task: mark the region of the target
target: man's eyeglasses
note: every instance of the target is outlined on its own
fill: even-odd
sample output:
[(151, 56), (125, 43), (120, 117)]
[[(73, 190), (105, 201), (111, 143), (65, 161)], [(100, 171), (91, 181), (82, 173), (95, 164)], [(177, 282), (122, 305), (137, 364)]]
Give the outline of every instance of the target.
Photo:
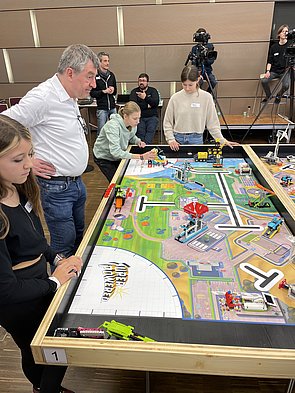
[(84, 119), (81, 115), (78, 115), (77, 118), (82, 128), (84, 133), (87, 134), (88, 134), (88, 128), (86, 123)]

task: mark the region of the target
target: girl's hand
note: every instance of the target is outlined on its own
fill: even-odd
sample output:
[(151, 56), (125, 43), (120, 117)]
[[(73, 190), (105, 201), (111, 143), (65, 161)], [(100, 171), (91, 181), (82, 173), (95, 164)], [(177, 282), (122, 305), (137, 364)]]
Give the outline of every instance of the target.
[(57, 266), (52, 275), (52, 276), (57, 278), (61, 285), (68, 281), (72, 278), (75, 277), (80, 273), (82, 265), (82, 261), (81, 257), (75, 256), (71, 256), (71, 257), (63, 259), (59, 262)]
[(152, 160), (156, 159), (157, 155), (156, 151), (154, 149), (152, 150), (147, 152), (143, 154), (144, 161), (145, 160)]
[(179, 144), (176, 140), (172, 140), (174, 141), (169, 142), (169, 147), (170, 145), (171, 150), (178, 151), (179, 149)]
[(235, 146), (239, 146), (239, 143), (225, 140), (224, 143), (224, 145), (226, 145), (230, 147), (231, 148), (233, 148)]
[(139, 147), (142, 148), (146, 147), (146, 143), (142, 141), (141, 140), (138, 144)]

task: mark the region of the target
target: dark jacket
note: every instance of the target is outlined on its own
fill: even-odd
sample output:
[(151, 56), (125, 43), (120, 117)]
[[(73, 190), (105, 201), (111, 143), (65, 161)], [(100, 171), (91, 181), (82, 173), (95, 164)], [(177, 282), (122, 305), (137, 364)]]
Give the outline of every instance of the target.
[(285, 70), (287, 66), (287, 60), (285, 56), (286, 48), (291, 44), (287, 41), (284, 45), (281, 45), (277, 42), (272, 45), (270, 49), (268, 59), (268, 63), (271, 64), (271, 72), (274, 72), (280, 74), (284, 73)]
[(192, 63), (194, 66), (205, 68), (202, 70), (202, 74), (204, 70), (207, 74), (213, 73), (212, 72), (212, 64), (214, 63), (215, 59), (210, 58), (209, 60), (208, 55), (204, 55), (203, 50), (207, 53), (214, 50), (214, 46), (211, 42), (206, 44), (198, 44), (193, 47), (192, 48), (191, 53), (193, 58)]
[(141, 117), (144, 118), (156, 116), (157, 118), (158, 114), (157, 108), (159, 104), (159, 95), (158, 90), (154, 88), (149, 86), (145, 92), (146, 93), (146, 97), (144, 100), (137, 96), (136, 92), (141, 92), (141, 91), (140, 87), (135, 88), (131, 91), (130, 96), (130, 101), (132, 101), (136, 102), (139, 106), (141, 110)]
[[(91, 97), (95, 98), (97, 102), (97, 109), (102, 110), (108, 110), (112, 109), (116, 107), (115, 101), (115, 97), (117, 93), (116, 79), (114, 74), (110, 70), (105, 74), (99, 72), (96, 77), (96, 87), (92, 89), (90, 93)], [(111, 86), (115, 88), (113, 94), (107, 94), (102, 91)]]

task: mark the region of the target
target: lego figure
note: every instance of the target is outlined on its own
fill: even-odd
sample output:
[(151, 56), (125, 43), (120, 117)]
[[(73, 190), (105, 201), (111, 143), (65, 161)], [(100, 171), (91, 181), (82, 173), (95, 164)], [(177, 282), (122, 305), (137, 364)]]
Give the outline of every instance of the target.
[(267, 227), (263, 233), (262, 236), (269, 238), (272, 238), (280, 229), (282, 225), (283, 221), (284, 220), (280, 217), (275, 216), (268, 224)]
[(291, 299), (295, 300), (295, 284), (288, 284), (286, 280), (285, 278), (284, 281), (283, 279), (279, 285), (279, 289), (287, 289), (288, 291), (288, 295)]
[(283, 187), (288, 187), (293, 184), (292, 177), (288, 175), (283, 175), (285, 176), (282, 176), (280, 183)]

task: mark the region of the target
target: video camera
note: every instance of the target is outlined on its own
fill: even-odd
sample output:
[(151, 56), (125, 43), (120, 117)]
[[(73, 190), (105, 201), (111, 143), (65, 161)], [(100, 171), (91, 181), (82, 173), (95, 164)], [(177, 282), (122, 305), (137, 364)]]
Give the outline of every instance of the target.
[(215, 51), (212, 43), (210, 50), (206, 45), (208, 44), (208, 40), (211, 38), (210, 34), (204, 31), (196, 31), (193, 35), (193, 41), (197, 43), (192, 49), (188, 56), (188, 57), (185, 63), (185, 67), (191, 60), (191, 64), (195, 66), (200, 69), (201, 69), (206, 61), (215, 61), (217, 57), (217, 51)]
[(295, 40), (295, 28), (290, 30), (289, 30), (287, 34), (287, 39), (290, 40)]
[(293, 65), (295, 61), (295, 29), (292, 29), (288, 31), (287, 35), (287, 39), (288, 41), (290, 40), (292, 41), (290, 45), (286, 48), (285, 56), (286, 56), (290, 64)]
[(195, 32), (193, 35), (193, 41), (195, 42), (204, 43), (202, 44), (207, 44), (209, 39), (211, 38), (210, 34), (209, 33), (201, 32)]

